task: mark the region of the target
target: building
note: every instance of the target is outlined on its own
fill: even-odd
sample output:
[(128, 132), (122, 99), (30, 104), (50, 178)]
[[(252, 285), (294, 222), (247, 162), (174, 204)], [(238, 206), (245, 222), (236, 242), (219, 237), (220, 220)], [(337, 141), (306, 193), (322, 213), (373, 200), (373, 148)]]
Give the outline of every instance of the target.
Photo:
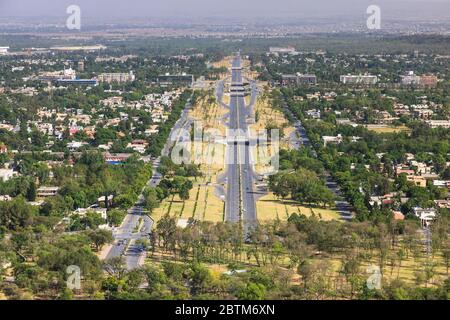
[(414, 71), (410, 71), (403, 75), (401, 77), (401, 84), (404, 85), (420, 85), (420, 80), (421, 80), (420, 76), (414, 74)]
[(286, 74), (281, 76), (281, 82), (282, 86), (293, 86), (298, 84), (298, 79), (297, 75), (294, 75)]
[(449, 188), (450, 190), (450, 180), (433, 180), (433, 186), (435, 186), (441, 188)]
[(6, 145), (2, 143), (0, 143), (0, 154), (6, 154), (8, 151), (8, 149)]
[(271, 47), (270, 46), (269, 51), (272, 54), (277, 54), (275, 55), (282, 54), (297, 54), (296, 49), (293, 47)]
[(433, 222), (436, 217), (437, 210), (433, 208), (428, 208), (424, 209), (417, 207), (413, 209), (413, 212), (416, 217), (420, 219), (423, 227), (427, 227)]
[(146, 129), (144, 133), (146, 136), (150, 136), (156, 134), (160, 133), (159, 132), (158, 125), (153, 125), (151, 126), (149, 127), (151, 128)]
[(50, 47), (50, 50), (55, 51), (69, 52), (74, 51), (79, 51), (92, 52), (99, 51), (107, 49), (107, 47), (103, 45), (87, 45), (85, 46), (58, 46)]
[(341, 134), (336, 135), (338, 136), (323, 136), (322, 139), (326, 148), (327, 144), (331, 143), (335, 144), (339, 144), (343, 142), (343, 138)]
[(107, 218), (107, 209), (105, 208), (78, 208), (72, 213), (74, 214), (82, 217), (86, 216), (87, 213), (95, 213), (100, 215), (102, 219), (106, 220)]
[(41, 198), (52, 197), (57, 195), (59, 190), (59, 187), (41, 187), (37, 189), (37, 196)]
[(421, 176), (418, 176), (414, 175), (412, 176), (407, 176), (407, 181), (412, 182), (415, 186), (422, 187), (424, 187), (423, 188), (427, 186), (427, 181), (425, 177)]
[(85, 64), (84, 61), (79, 61), (78, 64), (78, 71), (80, 72), (84, 72), (85, 68)]
[(317, 110), (315, 109), (310, 109), (312, 110), (307, 110), (306, 113), (308, 116), (314, 119), (320, 119), (321, 117), (321, 112), (318, 108)]
[(148, 143), (146, 140), (133, 140), (132, 142), (127, 145), (127, 148), (133, 149), (133, 150), (142, 154), (144, 154), (149, 144)]
[(8, 53), (9, 47), (0, 47), (0, 55), (6, 55)]
[(105, 157), (105, 162), (109, 164), (121, 164), (125, 162), (129, 158), (134, 154), (125, 153), (115, 154), (106, 153), (104, 157)]
[(56, 81), (57, 85), (63, 86), (68, 85), (83, 85), (96, 86), (98, 83), (99, 82), (95, 79), (59, 79)]
[(7, 195), (0, 195), (0, 202), (7, 202), (12, 200), (11, 196)]
[(298, 74), (294, 75), (290, 74), (280, 76), (282, 77), (281, 82), (282, 86), (303, 85), (315, 85), (317, 82), (316, 76), (312, 74)]
[(403, 213), (399, 211), (392, 211), (394, 220), (401, 221), (405, 220), (405, 217)]
[(420, 76), (414, 74), (414, 71), (410, 71), (405, 75), (401, 76), (401, 84), (404, 85), (411, 86), (430, 87), (434, 87), (436, 86), (438, 82), (438, 78), (434, 75), (424, 75)]
[(377, 83), (378, 82), (378, 78), (377, 76), (369, 75), (343, 75), (341, 76), (340, 77), (340, 82), (344, 84), (358, 84), (373, 85)]
[(158, 76), (157, 81), (160, 85), (175, 85), (192, 86), (194, 82), (194, 76), (191, 74), (183, 74), (185, 73), (177, 75), (173, 75), (167, 74)]
[(448, 128), (446, 129), (450, 128), (450, 121), (448, 120), (429, 120), (424, 122), (432, 128), (437, 128), (439, 127)]
[(395, 121), (399, 119), (398, 117), (393, 117), (389, 112), (385, 111), (378, 111), (374, 120), (375, 123), (378, 124), (391, 124)]
[(69, 150), (70, 151), (75, 151), (84, 146), (88, 144), (87, 142), (83, 142), (74, 141), (67, 143), (67, 147)]
[(434, 202), (438, 208), (445, 209), (450, 209), (450, 200), (434, 200)]
[(420, 81), (420, 85), (424, 87), (436, 87), (437, 85), (438, 79), (436, 76), (432, 75), (422, 75)]
[(16, 173), (18, 172), (14, 172), (13, 169), (9, 169), (1, 168), (0, 171), (0, 181), (1, 181), (5, 182), (11, 179), (18, 174)]
[(315, 75), (311, 74), (301, 74), (299, 75), (298, 76), (298, 83), (301, 84), (314, 85), (317, 83), (317, 79)]
[(131, 82), (135, 81), (135, 76), (132, 70), (128, 73), (103, 73), (98, 76), (98, 82), (115, 83), (124, 83)]
[(359, 125), (347, 118), (337, 118), (336, 120), (336, 124), (341, 125), (349, 125), (355, 127)]
[(67, 69), (65, 69), (60, 71), (56, 71), (44, 72), (40, 73), (38, 78), (43, 81), (56, 81), (64, 79), (65, 80), (72, 80), (76, 79), (76, 71), (71, 68)]

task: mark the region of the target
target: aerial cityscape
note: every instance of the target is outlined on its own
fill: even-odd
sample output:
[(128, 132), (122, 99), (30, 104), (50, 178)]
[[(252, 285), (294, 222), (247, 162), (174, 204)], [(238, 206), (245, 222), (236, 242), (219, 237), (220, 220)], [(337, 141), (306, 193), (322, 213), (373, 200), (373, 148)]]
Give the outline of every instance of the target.
[[(196, 0), (140, 1), (80, 1), (25, 0), (0, 3), (0, 300), (221, 300), (448, 300), (450, 293), (450, 0), (334, 1), (212, 1)], [(217, 310), (190, 309), (183, 304), (174, 314), (207, 316)], [(272, 309), (234, 308), (233, 312), (261, 314)]]

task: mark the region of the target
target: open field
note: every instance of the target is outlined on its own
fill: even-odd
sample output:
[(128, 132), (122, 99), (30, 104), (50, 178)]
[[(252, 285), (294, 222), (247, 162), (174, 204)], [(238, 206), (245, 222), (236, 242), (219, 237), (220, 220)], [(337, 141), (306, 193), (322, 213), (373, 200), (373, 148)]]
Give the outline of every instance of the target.
[(190, 111), (189, 116), (197, 121), (202, 121), (202, 124), (205, 129), (209, 129), (212, 128), (220, 130), (221, 133), (224, 134), (226, 129), (225, 126), (220, 123), (220, 119), (229, 111), (224, 108), (219, 106), (216, 102), (212, 92), (209, 92), (202, 96), (197, 99), (196, 103)]
[(368, 125), (366, 126), (368, 130), (373, 131), (377, 133), (388, 133), (405, 132), (409, 132), (411, 131), (408, 127), (404, 126), (399, 126), (397, 127), (385, 125)]
[(227, 69), (231, 67), (233, 57), (232, 56), (228, 56), (219, 61), (211, 63), (212, 67), (217, 68), (227, 68)]
[(306, 216), (310, 216), (314, 214), (319, 218), (326, 221), (332, 220), (336, 220), (340, 219), (340, 215), (337, 211), (332, 209), (316, 208), (310, 208), (299, 204), (294, 201), (290, 200), (283, 200), (279, 199), (271, 193), (261, 198), (257, 203), (258, 220), (263, 222), (264, 221), (268, 221), (276, 219), (282, 220), (287, 220), (290, 215), (294, 213), (302, 214)]
[[(268, 159), (273, 156), (277, 151), (277, 149), (290, 149), (289, 137), (295, 129), (289, 123), (282, 112), (273, 108), (272, 108), (270, 100), (267, 94), (263, 94), (257, 98), (254, 109), (256, 122), (249, 127), (255, 136), (257, 132), (264, 130), (269, 126), (280, 128), (280, 141), (278, 145), (266, 146), (259, 146), (255, 148), (252, 148), (252, 153), (253, 159), (260, 159), (263, 157)], [(266, 173), (272, 169), (261, 161), (256, 161), (255, 170), (261, 174)]]
[[(440, 283), (448, 277), (444, 260), (441, 253), (437, 253), (432, 257), (428, 257), (423, 252), (419, 255), (408, 253), (401, 259), (398, 258), (398, 253), (401, 249), (398, 245), (390, 248), (388, 255), (384, 258), (384, 266), (380, 269), (382, 285), (387, 282), (395, 280), (401, 280), (410, 284), (416, 284), (418, 278), (423, 277), (425, 270), (429, 270), (431, 278), (428, 282), (428, 286), (432, 287), (436, 284)], [(332, 254), (321, 252), (317, 252), (310, 257), (310, 261), (315, 262), (321, 262), (326, 267), (327, 277), (330, 281), (343, 286), (342, 282), (344, 265), (349, 261), (350, 257), (341, 253), (336, 253)], [(366, 281), (381, 264), (381, 259), (377, 250), (372, 251), (361, 249), (353, 252), (353, 257), (359, 256), (359, 264), (355, 272), (362, 281)], [(277, 260), (277, 267), (290, 272), (290, 283), (296, 285), (301, 285), (303, 281), (301, 276), (297, 273), (296, 268), (292, 266), (292, 261), (290, 256), (284, 251)], [(164, 252), (158, 248), (153, 255), (147, 255), (147, 261), (153, 265), (158, 264), (165, 261), (170, 262), (180, 262), (184, 261), (178, 255), (175, 256), (171, 253)], [(252, 245), (244, 244), (242, 249), (242, 253), (238, 256), (238, 262), (242, 269), (259, 266), (254, 256), (245, 253), (252, 248)], [(223, 263), (212, 263), (204, 262), (204, 265), (213, 273), (218, 276), (223, 273), (229, 271), (229, 263), (236, 260), (228, 256)], [(268, 262), (260, 266), (271, 268), (271, 264)]]
[(197, 181), (199, 182), (194, 182), (194, 186), (192, 190), (190, 190), (190, 198), (185, 201), (181, 200), (178, 195), (172, 196), (162, 202), (159, 208), (155, 209), (151, 216), (157, 223), (164, 215), (168, 214), (179, 219), (183, 219), (187, 220), (190, 218), (194, 218), (198, 220), (215, 222), (219, 222), (223, 221), (224, 204), (214, 193), (214, 187), (210, 185), (203, 179)]
[[(157, 223), (165, 214), (182, 219), (187, 220), (191, 218), (204, 221), (219, 222), (223, 221), (224, 207), (224, 202), (215, 195), (214, 185), (217, 180), (217, 176), (222, 173), (225, 167), (225, 144), (217, 143), (213, 139), (209, 142), (205, 136), (205, 141), (191, 144), (192, 163), (200, 164), (200, 169), (204, 176), (203, 177), (193, 181), (193, 188), (189, 194), (189, 199), (185, 201), (181, 200), (178, 195), (172, 196), (162, 202), (160, 207), (153, 212), (152, 216)], [(216, 131), (217, 135), (224, 136), (226, 131), (225, 126), (221, 124), (220, 119), (227, 111), (216, 103), (211, 91), (199, 97), (188, 115), (196, 121), (201, 121), (206, 137), (209, 130), (211, 132)]]
[(257, 112), (257, 122), (250, 127), (256, 130), (265, 129), (268, 123), (272, 123), (280, 127), (288, 127), (289, 123), (281, 111), (274, 109), (271, 105), (270, 100), (267, 95), (263, 94), (257, 98), (255, 105), (255, 115)]

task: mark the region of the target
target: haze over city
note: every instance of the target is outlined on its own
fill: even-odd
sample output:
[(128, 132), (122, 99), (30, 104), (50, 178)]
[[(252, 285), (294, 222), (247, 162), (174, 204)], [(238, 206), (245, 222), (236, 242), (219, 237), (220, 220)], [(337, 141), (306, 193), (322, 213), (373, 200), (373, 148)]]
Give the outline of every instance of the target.
[(67, 7), (72, 4), (80, 6), (84, 17), (91, 19), (117, 19), (121, 20), (134, 17), (167, 17), (189, 19), (218, 17), (229, 18), (252, 19), (260, 17), (293, 19), (294, 18), (359, 18), (365, 15), (366, 8), (370, 5), (375, 4), (381, 7), (385, 18), (403, 20), (443, 19), (450, 18), (450, 0), (381, 0), (377, 1), (367, 0), (319, 0), (315, 1), (301, 0), (281, 0), (277, 1), (265, 0), (253, 0), (247, 1), (231, 0), (227, 1), (209, 0), (194, 0), (190, 1), (180, 0), (154, 0), (150, 1), (140, 0), (123, 1), (119, 0), (101, 0), (97, 1), (81, 0), (76, 1), (72, 0), (1, 0), (0, 5), (0, 17), (48, 17), (65, 16)]

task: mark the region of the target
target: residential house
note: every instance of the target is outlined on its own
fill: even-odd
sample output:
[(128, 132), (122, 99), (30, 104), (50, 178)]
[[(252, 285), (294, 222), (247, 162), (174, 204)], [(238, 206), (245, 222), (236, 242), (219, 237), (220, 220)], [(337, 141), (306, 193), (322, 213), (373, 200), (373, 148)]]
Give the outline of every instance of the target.
[(41, 198), (52, 197), (57, 195), (59, 190), (59, 187), (41, 187), (37, 189), (37, 196)]
[(436, 217), (437, 210), (433, 208), (425, 208), (425, 209), (418, 207), (414, 208), (413, 209), (413, 214), (420, 219), (423, 227), (427, 227), (433, 222)]
[(16, 172), (12, 169), (1, 168), (0, 171), (0, 181), (1, 181), (5, 182), (11, 179), (16, 176), (17, 176), (17, 172)]

